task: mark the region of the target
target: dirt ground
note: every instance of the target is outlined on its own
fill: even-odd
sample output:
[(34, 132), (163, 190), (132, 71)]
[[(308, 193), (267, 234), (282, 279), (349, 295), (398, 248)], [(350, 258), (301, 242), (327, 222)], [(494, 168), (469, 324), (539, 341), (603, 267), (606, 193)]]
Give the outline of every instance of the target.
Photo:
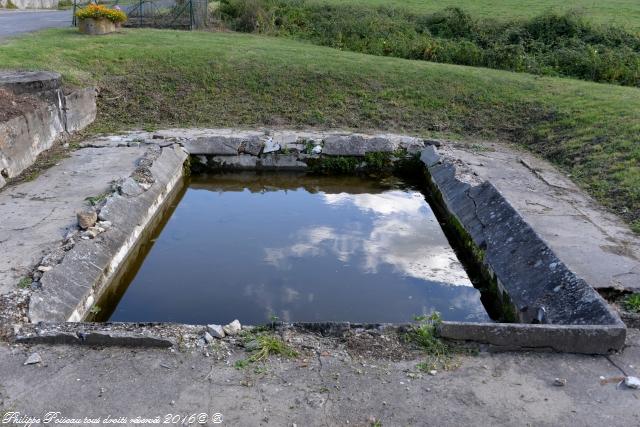
[[(0, 412), (7, 423), (16, 420), (17, 414), (43, 419), (48, 413), (59, 422), (87, 426), (89, 419), (116, 419), (118, 425), (133, 425), (142, 418), (197, 425), (199, 419), (212, 426), (218, 418), (225, 425), (325, 426), (490, 425), (525, 425), (628, 426), (640, 424), (640, 392), (618, 384), (623, 374), (636, 375), (640, 357), (640, 331), (631, 329), (625, 351), (607, 357), (549, 353), (493, 353), (484, 349), (456, 357), (460, 367), (432, 375), (416, 368), (426, 355), (404, 347), (393, 337), (360, 335), (348, 338), (326, 338), (307, 332), (290, 334), (285, 338), (300, 354), (291, 360), (272, 356), (266, 363), (253, 363), (241, 368), (235, 367), (236, 361), (246, 359), (247, 354), (243, 348), (229, 341), (218, 341), (203, 347), (193, 346), (174, 349), (90, 348), (79, 346), (33, 346), (0, 344)], [(31, 365), (23, 364), (34, 351), (41, 356), (42, 362)], [(566, 379), (566, 386), (553, 385), (555, 378)], [(392, 348), (390, 352), (380, 352), (375, 348)]]

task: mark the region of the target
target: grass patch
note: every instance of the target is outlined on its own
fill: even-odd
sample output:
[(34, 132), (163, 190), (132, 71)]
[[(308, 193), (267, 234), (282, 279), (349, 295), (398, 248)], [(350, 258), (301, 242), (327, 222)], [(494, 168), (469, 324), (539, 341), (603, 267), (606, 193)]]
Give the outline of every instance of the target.
[(270, 356), (274, 355), (286, 358), (294, 358), (298, 356), (298, 353), (280, 338), (276, 336), (269, 330), (265, 328), (258, 328), (250, 331), (242, 332), (242, 338), (246, 351), (250, 354), (248, 358), (236, 361), (234, 365), (237, 369), (243, 369), (253, 363), (266, 362)]
[(73, 8), (73, 4), (74, 4), (72, 0), (59, 0), (58, 5), (58, 9), (61, 10), (65, 10)]
[(449, 346), (437, 336), (437, 327), (442, 321), (440, 314), (436, 311), (430, 315), (416, 316), (415, 319), (419, 324), (413, 326), (405, 333), (404, 338), (407, 342), (411, 342), (426, 352), (426, 359), (418, 364), (417, 368), (424, 372), (428, 372), (432, 370), (448, 370), (457, 366), (455, 361), (453, 349)]
[(129, 30), (101, 37), (84, 37), (71, 29), (55, 29), (27, 35), (0, 45), (0, 61), (4, 68), (54, 70), (62, 73), (68, 85), (95, 85), (100, 89), (98, 118), (87, 133), (112, 132), (126, 129), (201, 126), (331, 127), (368, 131), (376, 129), (427, 136), (443, 136), (455, 139), (491, 139), (514, 142), (542, 155), (559, 165), (602, 203), (631, 222), (640, 220), (640, 89), (493, 70), (373, 56), (341, 51), (283, 39), (240, 34), (221, 34), (152, 30)]
[(25, 276), (18, 282), (17, 287), (21, 289), (25, 289), (29, 288), (32, 282), (32, 280), (30, 277), (26, 276)]
[(625, 309), (631, 312), (638, 313), (640, 313), (640, 293), (635, 293), (626, 297), (624, 301), (624, 305)]
[(223, 0), (219, 10), (222, 20), (235, 30), (302, 39), (324, 46), (377, 55), (483, 67), (554, 76), (569, 76), (585, 80), (640, 86), (640, 35), (620, 28), (593, 24), (578, 13), (555, 14), (550, 12), (524, 20), (496, 21), (492, 19), (478, 19), (459, 8), (450, 8), (430, 14), (415, 14), (402, 9), (356, 5), (348, 3), (330, 6), (307, 0)]
[(85, 198), (85, 200), (89, 205), (94, 206), (98, 205), (99, 204), (107, 198), (111, 193), (112, 192), (104, 192), (104, 193), (94, 196), (90, 196)]

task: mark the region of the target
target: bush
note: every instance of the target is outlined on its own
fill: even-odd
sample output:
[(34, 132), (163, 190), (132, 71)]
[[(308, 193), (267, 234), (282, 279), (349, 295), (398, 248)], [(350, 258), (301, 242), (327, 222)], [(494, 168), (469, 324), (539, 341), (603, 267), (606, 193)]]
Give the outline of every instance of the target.
[(121, 23), (126, 21), (127, 17), (125, 13), (121, 10), (117, 9), (111, 9), (103, 5), (90, 4), (86, 7), (78, 9), (76, 13), (76, 17), (80, 19), (84, 19), (95, 18), (93, 19), (103, 18), (107, 19), (115, 23)]
[(538, 74), (573, 77), (588, 80), (640, 87), (640, 35), (631, 33), (619, 28), (599, 26), (589, 23), (577, 13), (556, 14), (549, 13), (526, 20), (517, 20), (499, 23), (488, 19), (476, 20), (459, 8), (449, 8), (437, 13), (426, 15), (415, 15), (401, 9), (352, 5), (329, 5), (303, 0), (222, 0), (220, 9), (221, 19), (235, 31), (256, 32), (308, 40), (316, 44), (370, 54), (485, 67)]

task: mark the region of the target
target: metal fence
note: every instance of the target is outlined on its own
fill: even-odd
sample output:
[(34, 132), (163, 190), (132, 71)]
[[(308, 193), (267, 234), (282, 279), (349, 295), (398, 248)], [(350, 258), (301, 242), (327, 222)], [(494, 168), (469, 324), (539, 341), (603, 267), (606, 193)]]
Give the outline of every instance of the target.
[[(98, 3), (113, 7), (117, 6), (125, 12), (128, 18), (123, 27), (141, 27), (164, 28), (190, 30), (207, 28), (210, 24), (210, 13), (208, 7), (208, 0), (116, 0)], [(91, 1), (81, 1), (75, 0), (73, 7), (73, 25), (77, 26), (76, 10), (95, 2)]]

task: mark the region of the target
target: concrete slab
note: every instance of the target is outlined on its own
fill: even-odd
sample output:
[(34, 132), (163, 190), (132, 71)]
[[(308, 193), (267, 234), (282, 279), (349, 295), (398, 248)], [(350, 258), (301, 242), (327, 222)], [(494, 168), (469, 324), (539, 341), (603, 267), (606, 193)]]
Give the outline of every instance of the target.
[(71, 227), (76, 226), (76, 211), (86, 209), (88, 205), (85, 198), (101, 195), (110, 188), (111, 182), (128, 175), (135, 169), (136, 162), (145, 151), (141, 148), (86, 148), (75, 151), (58, 165), (45, 171), (33, 181), (5, 188), (0, 191), (0, 288), (0, 294), (16, 289), (17, 282), (39, 264), (42, 257), (58, 247)]
[(504, 196), (570, 269), (596, 289), (622, 289), (640, 291), (640, 237), (632, 233), (622, 221), (601, 207), (554, 167), (530, 154), (517, 149), (496, 144), (484, 144), (482, 149), (470, 149), (458, 144), (449, 144), (438, 151), (461, 160), (482, 179), (489, 180)]
[[(477, 356), (460, 356), (458, 369), (437, 372), (434, 376), (419, 372), (415, 366), (424, 358), (420, 353), (406, 354), (402, 357), (385, 358), (353, 345), (351, 341), (322, 338), (311, 333), (286, 337), (301, 353), (294, 360), (283, 360), (273, 357), (264, 363), (237, 370), (233, 362), (248, 357), (242, 348), (219, 341), (214, 345), (197, 350), (90, 348), (75, 346), (32, 346), (0, 344), (0, 413), (17, 412), (25, 416), (41, 416), (48, 411), (60, 411), (60, 418), (126, 417), (128, 421), (136, 417), (150, 418), (204, 413), (210, 426), (214, 414), (220, 414), (224, 425), (330, 426), (339, 425), (369, 426), (378, 420), (383, 426), (415, 425), (461, 426), (522, 425), (630, 426), (640, 424), (640, 391), (616, 386), (623, 374), (616, 365), (623, 367), (637, 363), (632, 353), (622, 352), (614, 365), (605, 357), (550, 353), (490, 353), (482, 350)], [(22, 365), (32, 352), (38, 352), (43, 361), (35, 365)], [(369, 338), (370, 348), (375, 348), (381, 341), (391, 345), (394, 339)], [(552, 385), (555, 378), (567, 379), (563, 387)], [(637, 335), (627, 343), (635, 349), (639, 342)]]

